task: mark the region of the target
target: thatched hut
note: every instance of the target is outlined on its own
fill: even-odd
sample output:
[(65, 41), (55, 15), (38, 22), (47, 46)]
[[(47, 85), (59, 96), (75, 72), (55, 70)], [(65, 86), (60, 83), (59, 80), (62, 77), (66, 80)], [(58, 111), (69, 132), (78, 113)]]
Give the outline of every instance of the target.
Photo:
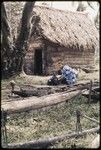
[(44, 75), (50, 74), (54, 71), (58, 71), (61, 67), (62, 66), (67, 64), (72, 67), (90, 66), (94, 65), (94, 58), (95, 52), (98, 48), (99, 41), (98, 32), (96, 28), (92, 22), (88, 19), (87, 15), (84, 14), (79, 12), (72, 12), (54, 9), (55, 8), (50, 8), (39, 6), (35, 6), (33, 11), (32, 22), (32, 28), (29, 49), (25, 58), (25, 72), (28, 74), (39, 74), (37, 75), (46, 74)]

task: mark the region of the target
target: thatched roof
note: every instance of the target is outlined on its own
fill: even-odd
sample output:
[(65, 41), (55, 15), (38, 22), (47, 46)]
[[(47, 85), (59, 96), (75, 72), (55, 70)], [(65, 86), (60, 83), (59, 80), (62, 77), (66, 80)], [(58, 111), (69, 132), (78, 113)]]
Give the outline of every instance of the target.
[[(58, 44), (62, 46), (75, 48), (78, 49), (83, 49), (81, 48), (87, 49), (91, 49), (95, 50), (98, 46), (99, 40), (99, 34), (96, 28), (89, 18), (88, 20), (88, 18), (87, 15), (79, 12), (73, 12), (60, 10), (52, 8), (45, 7), (39, 6), (35, 6), (33, 10), (33, 15), (32, 19), (33, 27), (33, 32), (34, 36), (36, 34), (43, 38), (48, 40), (54, 43)], [(36, 29), (34, 24), (36, 21)]]

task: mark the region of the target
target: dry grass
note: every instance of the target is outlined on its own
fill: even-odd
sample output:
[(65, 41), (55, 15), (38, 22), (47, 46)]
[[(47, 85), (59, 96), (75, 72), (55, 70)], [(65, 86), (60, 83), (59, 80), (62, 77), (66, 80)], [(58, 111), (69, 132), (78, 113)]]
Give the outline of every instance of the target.
[[(28, 141), (35, 139), (51, 137), (63, 134), (67, 132), (74, 131), (75, 131), (75, 127), (76, 119), (75, 112), (78, 108), (79, 109), (86, 115), (97, 120), (99, 120), (100, 114), (99, 115), (100, 106), (99, 101), (95, 103), (91, 103), (89, 107), (87, 103), (87, 98), (85, 98), (81, 96), (81, 97), (75, 99), (67, 103), (65, 103), (61, 104), (44, 109), (42, 109), (34, 111), (12, 115), (7, 119), (7, 131), (8, 143), (16, 143)], [(73, 145), (76, 144), (77, 149), (78, 148), (82, 147), (83, 148), (87, 148), (89, 144), (93, 139), (96, 135), (96, 133), (92, 134), (87, 134), (86, 138), (85, 136), (84, 136), (80, 138), (76, 138), (65, 140), (61, 142), (58, 142), (54, 145), (49, 147), (52, 148), (69, 148)], [(17, 84), (17, 85), (28, 84), (34, 85), (35, 84), (46, 84), (48, 79), (50, 78), (49, 76), (45, 77), (41, 76), (29, 76), (21, 74), (21, 75), (14, 78), (13, 78)], [(84, 80), (99, 80), (99, 72), (96, 72), (92, 74), (87, 74), (82, 71), (82, 72), (79, 73), (79, 81)], [(10, 91), (10, 87), (8, 86), (9, 82), (12, 78), (11, 79), (2, 81), (2, 89), (6, 88), (4, 89), (6, 90), (2, 90), (2, 101), (6, 100), (10, 100), (9, 99), (8, 95)], [(81, 123), (84, 130), (98, 126), (97, 125), (97, 124), (88, 120), (84, 118), (81, 118)], [(99, 69), (99, 66), (95, 66), (98, 67)]]
[[(99, 102), (95, 103), (92, 103), (89, 108), (87, 103), (87, 101), (88, 100), (83, 97), (79, 97), (79, 98), (74, 100), (67, 103), (64, 103), (60, 105), (49, 107), (51, 108), (42, 109), (34, 111), (27, 112), (14, 115), (14, 114), (9, 117), (7, 121), (8, 141), (8, 143), (12, 143), (14, 142), (16, 143), (28, 141), (34, 139), (44, 138), (51, 137), (63, 134), (67, 133), (65, 132), (75, 131), (76, 118), (75, 111), (78, 109), (82, 110), (82, 112), (90, 117), (94, 118), (98, 120), (99, 120)], [(78, 147), (87, 147), (89, 143), (96, 134), (89, 134), (85, 137), (79, 138), (78, 139), (74, 138), (74, 139), (65, 140), (62, 142), (58, 143), (51, 147), (58, 148), (64, 148), (71, 147), (71, 146), (74, 142), (77, 146)], [(98, 126), (97, 125), (97, 124), (88, 120), (84, 118), (81, 118), (81, 122), (83, 130), (84, 130)]]
[[(3, 80), (2, 83), (2, 89), (9, 85), (9, 82), (13, 79), (19, 87), (20, 85), (24, 84), (37, 85), (46, 85), (48, 80), (51, 76), (34, 76), (22, 74), (19, 74), (21, 75), (14, 78), (10, 78), (9, 80)], [(96, 80), (99, 81), (99, 71), (97, 71), (93, 73), (85, 73), (84, 71), (80, 70), (78, 78), (78, 81), (87, 80), (94, 80), (92, 81)]]

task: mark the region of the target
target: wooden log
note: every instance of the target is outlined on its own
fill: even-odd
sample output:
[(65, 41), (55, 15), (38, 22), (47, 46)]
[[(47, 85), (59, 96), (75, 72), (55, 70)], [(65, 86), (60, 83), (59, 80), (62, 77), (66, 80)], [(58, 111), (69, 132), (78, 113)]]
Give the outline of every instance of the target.
[(53, 86), (51, 89), (47, 88), (48, 89), (44, 88), (37, 88), (32, 90), (25, 88), (27, 89), (23, 89), (20, 91), (13, 91), (11, 92), (21, 97), (29, 97), (34, 96), (41, 97), (42, 96), (51, 94), (61, 92), (67, 91), (68, 92), (74, 91), (80, 89), (78, 90), (82, 89), (80, 90), (87, 88), (87, 86), (79, 87), (74, 87), (70, 88), (66, 86), (66, 87), (53, 88)]
[[(82, 91), (82, 95), (88, 98), (88, 102), (90, 102), (91, 99), (95, 99), (96, 100), (96, 99), (99, 99), (99, 95), (101, 94), (99, 93), (100, 91), (99, 83), (96, 84), (96, 83), (93, 83), (92, 81), (90, 81), (90, 85), (89, 85), (89, 91), (88, 90)], [(98, 85), (97, 85), (98, 84)]]
[(37, 109), (49, 106), (55, 105), (59, 103), (61, 103), (65, 101), (71, 100), (71, 99), (76, 97), (80, 95), (81, 93), (81, 91), (80, 90), (76, 90), (78, 91), (68, 92), (70, 93), (64, 92), (53, 94), (51, 94), (47, 96), (43, 96), (39, 98), (35, 97), (26, 98), (20, 101), (19, 99), (19, 101), (15, 100), (17, 101), (8, 102), (4, 104), (2, 104), (2, 107), (5, 113), (9, 114), (21, 112), (26, 111)]
[[(60, 89), (64, 87), (70, 87), (68, 86), (63, 84), (63, 85), (52, 86), (46, 85), (36, 85), (32, 86), (34, 85), (25, 84), (20, 86), (23, 90), (23, 87), (25, 89), (27, 87), (31, 89), (36, 88), (40, 89), (41, 88), (47, 88), (51, 89), (52, 88), (56, 89), (59, 88), (57, 89), (61, 88)], [(78, 82), (73, 85), (76, 86), (83, 85), (81, 86), (85, 85), (89, 85), (90, 83), (90, 81), (88, 80), (84, 80), (80, 81), (76, 81)], [(98, 86), (99, 84), (99, 82), (98, 81), (94, 81), (93, 84), (94, 86)], [(58, 76), (58, 78), (59, 78), (59, 77)]]
[(19, 96), (24, 97), (37, 96), (38, 96), (38, 92), (36, 91), (26, 90), (23, 90), (19, 91), (13, 91), (11, 92)]
[(50, 94), (60, 92), (69, 91), (67, 92), (78, 90), (88, 89), (89, 87), (90, 82), (89, 84), (89, 82), (86, 82), (82, 83), (84, 82), (79, 83), (79, 82), (75, 84), (74, 83), (73, 87), (70, 87), (66, 85), (53, 86), (43, 85), (32, 86), (30, 85), (23, 85), (20, 87), (20, 91), (13, 91), (13, 93), (18, 95), (22, 97), (39, 96), (37, 97), (40, 97), (41, 96)]
[(81, 68), (84, 72), (88, 73), (92, 73), (98, 71), (97, 69), (85, 68)]
[(85, 135), (88, 133), (99, 132), (99, 129), (101, 128), (97, 127), (96, 128), (92, 128), (92, 129), (85, 130), (79, 133), (80, 134), (73, 132), (75, 133), (69, 133), (71, 134), (67, 133), (66, 134), (54, 137), (45, 139), (33, 140), (25, 143), (21, 143), (15, 144), (16, 143), (12, 144), (8, 144), (7, 147), (8, 148), (26, 148), (30, 147), (37, 148), (41, 148), (46, 147), (52, 144), (52, 145), (56, 143), (57, 141), (61, 141), (67, 138), (73, 138), (79, 136), (77, 137)]
[[(96, 100), (98, 100), (100, 96), (100, 93), (98, 92), (92, 92), (91, 95), (91, 99)], [(82, 96), (84, 96), (88, 98), (89, 97), (89, 93), (90, 92), (86, 91), (82, 93)]]
[(92, 87), (92, 91), (100, 92), (100, 87), (98, 86), (96, 87)]

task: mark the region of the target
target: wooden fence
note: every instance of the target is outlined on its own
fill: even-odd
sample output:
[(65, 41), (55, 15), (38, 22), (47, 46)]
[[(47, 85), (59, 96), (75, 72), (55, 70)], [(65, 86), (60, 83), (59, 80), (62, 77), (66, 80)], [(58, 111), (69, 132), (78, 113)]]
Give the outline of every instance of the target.
[[(77, 136), (81, 136), (85, 134), (95, 132), (99, 132), (99, 125), (98, 127), (83, 131), (81, 129), (81, 131), (79, 130), (74, 133), (68, 134), (70, 133), (68, 133), (64, 135), (57, 136), (52, 138), (46, 139), (33, 140), (26, 143), (10, 144), (7, 143), (7, 138), (6, 121), (7, 115), (13, 114), (14, 113), (18, 113), (31, 110), (39, 109), (41, 108), (50, 106), (59, 104), (60, 103), (74, 99), (76, 97), (80, 96), (82, 94), (82, 90), (78, 89), (76, 90), (71, 90), (67, 92), (67, 91), (59, 93), (52, 94), (44, 96), (42, 96), (39, 98), (35, 97), (35, 96), (28, 98), (23, 99), (19, 101), (6, 102), (6, 103), (2, 105), (2, 124), (3, 134), (5, 145), (4, 143), (3, 147), (10, 148), (19, 148), (32, 147), (37, 148), (41, 147), (46, 147), (52, 144), (56, 143), (56, 141), (61, 141), (66, 138), (72, 138)], [(78, 111), (79, 112), (77, 109), (77, 121), (76, 126), (79, 127), (80, 123), (80, 116), (84, 117), (90, 120), (99, 124), (99, 121), (96, 120), (85, 115), (81, 113), (79, 115)], [(90, 93), (91, 95), (91, 92)]]

